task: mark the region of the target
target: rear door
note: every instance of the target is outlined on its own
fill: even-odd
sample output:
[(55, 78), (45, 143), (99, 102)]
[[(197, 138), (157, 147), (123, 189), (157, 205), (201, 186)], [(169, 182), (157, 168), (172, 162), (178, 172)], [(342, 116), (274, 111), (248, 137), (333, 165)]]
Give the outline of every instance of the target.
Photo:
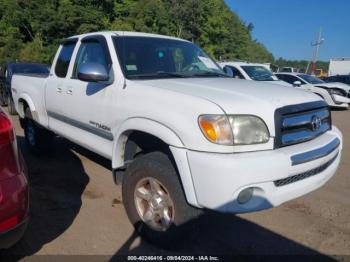
[(78, 39), (69, 39), (62, 43), (58, 51), (58, 54), (54, 62), (54, 66), (51, 70), (47, 83), (45, 91), (46, 107), (49, 123), (49, 127), (53, 130), (59, 134), (63, 135), (67, 135), (68, 131), (63, 125), (63, 120), (66, 116), (67, 118), (65, 109), (67, 105), (66, 92), (66, 83), (70, 78), (68, 75), (68, 71), (72, 58)]

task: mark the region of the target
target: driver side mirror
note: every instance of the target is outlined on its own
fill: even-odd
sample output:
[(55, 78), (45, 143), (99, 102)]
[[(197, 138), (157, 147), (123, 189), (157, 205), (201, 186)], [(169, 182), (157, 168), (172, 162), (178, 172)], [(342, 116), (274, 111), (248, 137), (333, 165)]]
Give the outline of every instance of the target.
[(106, 69), (103, 65), (96, 63), (84, 63), (79, 66), (78, 71), (78, 79), (82, 81), (89, 82), (104, 82), (109, 80), (109, 75)]
[(293, 81), (293, 86), (296, 87), (300, 87), (302, 85), (301, 81), (295, 81), (294, 83)]
[(232, 78), (234, 74), (232, 69), (228, 66), (225, 66), (223, 69), (223, 70), (226, 74), (228, 76)]

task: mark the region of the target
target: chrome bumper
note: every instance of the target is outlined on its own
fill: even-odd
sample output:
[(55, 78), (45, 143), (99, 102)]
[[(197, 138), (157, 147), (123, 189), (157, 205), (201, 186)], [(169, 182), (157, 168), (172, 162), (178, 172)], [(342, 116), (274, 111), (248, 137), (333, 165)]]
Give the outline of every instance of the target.
[(340, 144), (340, 139), (336, 138), (328, 144), (320, 148), (310, 151), (295, 155), (291, 156), (292, 165), (294, 166), (318, 159), (328, 155), (333, 152), (338, 148)]

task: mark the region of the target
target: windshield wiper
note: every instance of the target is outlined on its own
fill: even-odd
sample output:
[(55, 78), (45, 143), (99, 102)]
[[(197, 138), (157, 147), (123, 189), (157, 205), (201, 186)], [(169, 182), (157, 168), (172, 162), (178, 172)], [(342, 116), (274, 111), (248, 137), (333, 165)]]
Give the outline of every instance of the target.
[(141, 74), (131, 75), (128, 77), (133, 78), (154, 78), (167, 77), (184, 78), (188, 77), (189, 76), (177, 73), (172, 72), (168, 72), (158, 71), (160, 72), (145, 74)]
[(196, 73), (189, 75), (192, 77), (230, 77), (225, 74), (216, 72), (203, 72), (201, 73)]

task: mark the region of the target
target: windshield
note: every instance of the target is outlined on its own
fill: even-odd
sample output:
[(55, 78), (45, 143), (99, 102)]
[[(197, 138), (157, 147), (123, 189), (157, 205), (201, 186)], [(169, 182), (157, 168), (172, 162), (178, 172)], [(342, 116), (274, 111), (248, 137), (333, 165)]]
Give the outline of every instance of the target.
[(250, 78), (256, 81), (278, 81), (278, 77), (274, 76), (272, 72), (266, 68), (262, 66), (241, 66), (246, 73), (247, 73)]
[(155, 78), (195, 77), (221, 77), (226, 75), (220, 67), (203, 51), (195, 45), (189, 42), (178, 40), (150, 37), (128, 37), (115, 37), (114, 42), (122, 68), (126, 77), (130, 79)]
[(298, 77), (302, 78), (302, 79), (311, 84), (318, 84), (325, 83), (325, 82), (313, 76), (305, 74), (299, 74)]

